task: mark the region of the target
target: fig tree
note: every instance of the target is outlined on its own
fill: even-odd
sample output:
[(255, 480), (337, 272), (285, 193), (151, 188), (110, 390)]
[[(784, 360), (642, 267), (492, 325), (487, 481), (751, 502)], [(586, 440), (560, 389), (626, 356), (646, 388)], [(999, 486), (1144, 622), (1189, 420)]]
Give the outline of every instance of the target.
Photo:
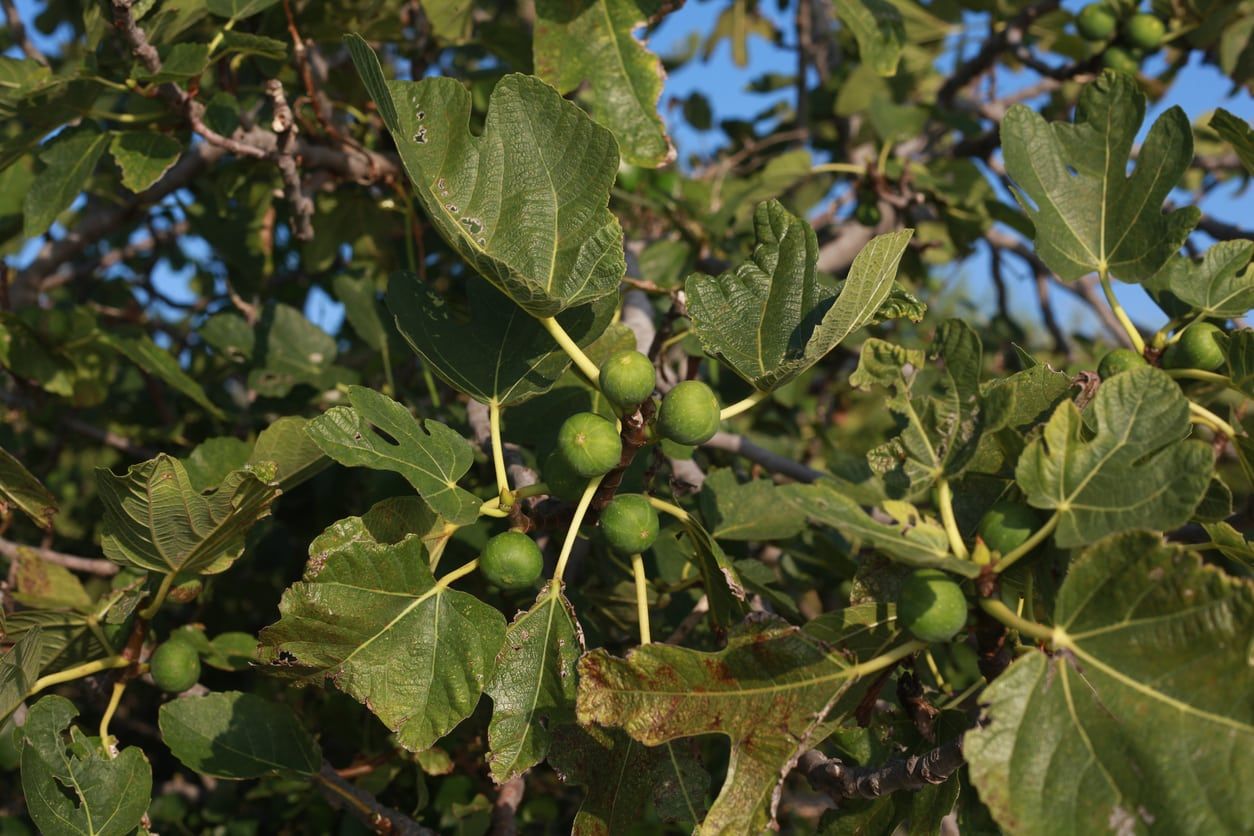
[(658, 415), (657, 430), (666, 438), (684, 445), (697, 445), (708, 441), (718, 430), (720, 422), (720, 405), (713, 391), (705, 383), (689, 379), (678, 384), (664, 396)]
[(1007, 500), (999, 500), (991, 506), (979, 522), (978, 533), (990, 550), (1006, 554), (1021, 546), (1043, 524), (1036, 510), (1024, 504)]

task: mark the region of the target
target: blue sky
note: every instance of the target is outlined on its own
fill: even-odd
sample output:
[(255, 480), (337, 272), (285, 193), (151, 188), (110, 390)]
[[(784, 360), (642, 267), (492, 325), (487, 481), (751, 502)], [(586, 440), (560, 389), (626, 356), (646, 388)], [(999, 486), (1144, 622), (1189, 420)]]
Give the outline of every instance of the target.
[[(686, 125), (676, 104), (693, 91), (700, 90), (710, 99), (716, 119), (752, 116), (793, 95), (788, 89), (768, 94), (750, 93), (747, 88), (753, 78), (766, 72), (792, 73), (796, 67), (794, 54), (755, 36), (749, 42), (749, 65), (742, 69), (733, 64), (729, 43), (723, 41), (706, 62), (695, 60), (667, 78), (662, 100), (662, 111), (682, 157), (716, 150), (721, 139), (718, 131), (698, 132)], [(1194, 122), (1220, 105), (1249, 121), (1254, 121), (1254, 100), (1244, 89), (1231, 94), (1231, 85), (1215, 69), (1202, 66), (1197, 58), (1180, 75), (1165, 98), (1151, 107), (1143, 132), (1157, 115), (1173, 105), (1180, 105)], [(691, 33), (707, 34), (727, 3), (717, 0), (689, 0), (682, 8), (668, 16), (654, 33), (648, 46), (662, 55), (681, 52)], [(946, 269), (945, 276), (952, 291), (977, 300), (991, 300), (988, 255), (984, 253)], [(1235, 185), (1213, 192), (1201, 206), (1208, 215), (1237, 224), (1254, 214), (1254, 197)], [(1036, 309), (1034, 284), (1014, 258), (1006, 261), (1012, 307), (1030, 317)], [(1135, 320), (1156, 327), (1164, 317), (1137, 286), (1119, 285), (1116, 291)], [(320, 291), (312, 294), (305, 313), (333, 333), (344, 319), (340, 306)], [(1055, 306), (1064, 325), (1070, 323), (1092, 332), (1095, 323), (1087, 310), (1055, 291)], [(163, 290), (175, 298), (188, 298), (187, 275), (164, 270), (156, 277)], [(760, 6), (787, 34), (785, 40), (792, 40), (790, 14), (779, 12), (774, 1), (762, 0)], [(16, 0), (22, 19), (30, 21), (41, 4), (34, 0)], [(967, 21), (968, 32), (979, 33), (987, 30), (988, 15), (969, 15)], [(999, 89), (1006, 92), (1023, 82), (1006, 73), (999, 81)], [(1084, 4), (1083, 0), (1065, 0), (1064, 7), (1076, 10)], [(29, 246), (22, 255), (29, 258), (34, 248)]]

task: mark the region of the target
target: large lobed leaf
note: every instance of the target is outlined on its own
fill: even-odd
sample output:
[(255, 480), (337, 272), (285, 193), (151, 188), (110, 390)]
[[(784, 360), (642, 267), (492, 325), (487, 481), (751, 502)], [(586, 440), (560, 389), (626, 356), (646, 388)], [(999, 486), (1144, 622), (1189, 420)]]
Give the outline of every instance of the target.
[(98, 491), (106, 510), (100, 539), (106, 557), (118, 563), (164, 574), (180, 572), (216, 573), (223, 571), (241, 555), (247, 530), (269, 512), (269, 506), (279, 494), (274, 465), (268, 462), (232, 471), (212, 493), (204, 494), (195, 489), (182, 462), (162, 453), (155, 458), (129, 468), (125, 476), (116, 476), (106, 468), (96, 469)]
[(1153, 282), (1164, 287), (1195, 311), (1205, 316), (1225, 318), (1244, 316), (1254, 305), (1254, 271), (1248, 268), (1254, 253), (1254, 241), (1232, 240), (1215, 243), (1200, 259), (1195, 260), (1183, 255), (1174, 255), (1164, 266)]
[[(635, 740), (653, 747), (680, 738), (719, 733), (731, 739), (731, 753), (725, 781), (702, 825), (701, 832), (759, 832), (772, 823), (782, 781), (803, 751), (819, 743), (838, 703), (858, 678), (847, 656), (836, 651), (844, 634), (826, 622), (814, 631), (799, 629), (771, 616), (758, 616), (734, 628), (723, 651), (709, 653), (661, 644), (646, 645), (629, 651), (626, 659), (613, 657), (601, 648), (586, 654), (579, 664), (578, 718), (581, 723), (623, 728)], [(881, 653), (897, 636), (890, 623), (866, 624), (850, 619), (849, 630), (860, 644), (871, 644)], [(874, 642), (866, 642), (867, 633), (874, 634)]]
[(280, 604), (280, 621), (262, 630), (259, 658), (274, 673), (306, 683), (328, 680), (370, 708), (406, 748), (416, 751), (427, 748), (472, 713), (493, 672), (496, 656), (505, 638), (505, 621), (499, 612), (468, 594), (437, 583), (429, 567), (421, 538), (411, 534), (395, 544), (379, 543), (361, 518), (353, 517), (336, 523), (310, 545), (310, 557), (303, 578), (284, 592)]
[(136, 747), (127, 747), (114, 757), (107, 757), (97, 741), (88, 738), (72, 721), (80, 711), (68, 700), (58, 696), (46, 696), (32, 707), (22, 728), (21, 773), (22, 789), (28, 812), (41, 833), (51, 836), (123, 836), (134, 832), (149, 805), (152, 787), (151, 767), (142, 750)]
[(768, 391), (779, 387), (818, 362), (852, 332), (872, 319), (892, 290), (899, 262), (913, 231), (903, 230), (873, 238), (854, 260), (842, 289), (836, 294), (820, 286), (817, 273), (818, 243), (810, 223), (789, 213), (777, 200), (760, 203), (754, 214), (756, 244), (751, 260), (717, 277), (698, 273), (689, 276), (684, 285), (693, 327), (705, 350), (730, 365), (740, 376), (760, 390)]
[(1016, 105), (1009, 110), (1000, 128), (1007, 171), (1017, 187), (1016, 196), (1034, 224), (1036, 249), (1043, 261), (1063, 280), (1073, 280), (1088, 273), (1104, 271), (1117, 278), (1137, 282), (1148, 279), (1177, 251), (1201, 215), (1194, 206), (1163, 213), (1163, 203), (1192, 160), (1192, 133), (1186, 114), (1177, 105), (1158, 117), (1139, 151), (1134, 172), (1126, 174), (1132, 148), (1145, 111), (1145, 97), (1133, 77), (1108, 70), (1082, 90), (1073, 123), (1050, 123), (1026, 105)]
[[(9, 650), (0, 656), (0, 724), (25, 701), (41, 670), (42, 646), (42, 630), (36, 627), (22, 632)], [(13, 636), (6, 629), (6, 636), (13, 641)]]
[(535, 74), (565, 94), (584, 86), (596, 119), (614, 131), (623, 159), (635, 164), (656, 168), (675, 156), (657, 109), (665, 75), (660, 61), (633, 35), (634, 30), (659, 11), (656, 0), (633, 0), (538, 0), (535, 6), (536, 19), (533, 43)]
[(480, 500), (457, 485), (457, 480), (467, 472), (473, 462), (473, 449), (464, 438), (443, 424), (430, 420), (420, 422), (396, 401), (365, 387), (353, 386), (348, 391), (349, 407), (335, 407), (309, 422), (306, 432), (326, 455), (342, 465), (393, 471), (403, 475), (433, 510), (455, 523), (464, 524), (476, 519)]
[(1088, 544), (1108, 534), (1138, 528), (1169, 530), (1187, 522), (1209, 486), (1213, 457), (1208, 444), (1188, 437), (1190, 430), (1187, 401), (1174, 381), (1161, 370), (1146, 368), (1123, 373), (1103, 382), (1084, 416), (1072, 401), (1064, 401), (1054, 412), (1040, 436), (1027, 445), (1016, 467), (1016, 478), (1030, 504), (1059, 513), (1055, 540), (1061, 548)]
[(1249, 663), (1249, 641), (1254, 632), (1254, 584), (1226, 576), (1180, 547), (1163, 544), (1156, 534), (1136, 532), (1113, 536), (1089, 548), (1074, 562), (1058, 596), (1054, 614), (1056, 654), (1033, 652), (1020, 659), (982, 694), (990, 722), (968, 733), (965, 746), (973, 783), (999, 823), (1010, 833), (1026, 836), (1099, 832), (1187, 834), (1248, 833), (1254, 830), (1254, 807), (1247, 802), (1254, 775), (1254, 670)]
[(444, 239), (482, 275), (534, 316), (545, 317), (615, 292), (626, 268), (619, 222), (608, 210), (609, 191), (618, 170), (618, 153), (613, 135), (543, 82), (530, 76), (507, 74), (492, 92), (483, 133), (475, 137), (468, 129), (472, 98), (461, 82), (448, 78), (385, 82), (377, 57), (358, 35), (345, 37), (356, 67), (390, 131), (421, 203)]
[[(465, 320), (458, 316), (447, 300), (411, 273), (394, 274), (389, 284), (387, 301), (399, 331), (434, 372), (456, 389), (484, 403), (495, 401), (502, 406), (520, 403), (549, 390), (572, 362), (539, 322), (490, 285), (475, 282), (467, 286), (469, 313)], [(604, 332), (614, 314), (616, 298), (610, 295), (590, 304), (565, 311), (557, 318), (576, 344), (586, 347)]]

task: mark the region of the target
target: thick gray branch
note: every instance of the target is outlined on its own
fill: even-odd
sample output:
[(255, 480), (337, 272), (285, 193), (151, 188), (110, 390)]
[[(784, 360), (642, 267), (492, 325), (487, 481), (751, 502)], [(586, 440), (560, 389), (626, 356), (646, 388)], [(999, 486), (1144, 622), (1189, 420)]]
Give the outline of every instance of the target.
[(837, 758), (828, 758), (816, 750), (810, 750), (801, 757), (798, 766), (814, 788), (825, 793), (835, 801), (852, 798), (874, 799), (900, 790), (917, 791), (927, 786), (944, 783), (965, 761), (962, 750), (962, 737), (922, 754), (894, 760), (874, 766), (849, 766)]

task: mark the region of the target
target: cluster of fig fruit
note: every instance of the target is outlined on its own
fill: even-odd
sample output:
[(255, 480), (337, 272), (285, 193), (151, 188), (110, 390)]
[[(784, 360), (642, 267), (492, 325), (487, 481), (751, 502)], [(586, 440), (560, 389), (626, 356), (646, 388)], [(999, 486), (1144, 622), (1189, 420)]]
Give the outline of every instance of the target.
[[(616, 422), (594, 412), (582, 412), (569, 416), (559, 429), (556, 448), (543, 463), (541, 474), (550, 496), (573, 502), (578, 501), (592, 481), (621, 466), (624, 445)], [(689, 380), (678, 383), (662, 397), (651, 434), (655, 437), (688, 446), (705, 443), (719, 430), (721, 406), (714, 392), (702, 381)], [(542, 554), (533, 539), (520, 531), (508, 531), (490, 538), (480, 557), (479, 571), (493, 584), (508, 589), (528, 588), (538, 580), (543, 568)], [(636, 554), (648, 549), (659, 532), (659, 518), (647, 498), (640, 495), (617, 495), (600, 513), (599, 524), (608, 547), (621, 554)], [(599, 369), (598, 385), (602, 393), (620, 414), (630, 414), (652, 397), (656, 387), (656, 374), (652, 361), (639, 351), (629, 350), (612, 355)]]
[[(1166, 26), (1162, 19), (1153, 14), (1138, 12), (1122, 20), (1119, 8), (1105, 2), (1094, 2), (1084, 7), (1076, 17), (1076, 29), (1083, 38), (1091, 42), (1108, 44), (1102, 54), (1102, 63), (1106, 68), (1129, 74), (1136, 74), (1144, 57), (1160, 48), (1166, 35)], [(1118, 43), (1111, 43), (1118, 36)]]

